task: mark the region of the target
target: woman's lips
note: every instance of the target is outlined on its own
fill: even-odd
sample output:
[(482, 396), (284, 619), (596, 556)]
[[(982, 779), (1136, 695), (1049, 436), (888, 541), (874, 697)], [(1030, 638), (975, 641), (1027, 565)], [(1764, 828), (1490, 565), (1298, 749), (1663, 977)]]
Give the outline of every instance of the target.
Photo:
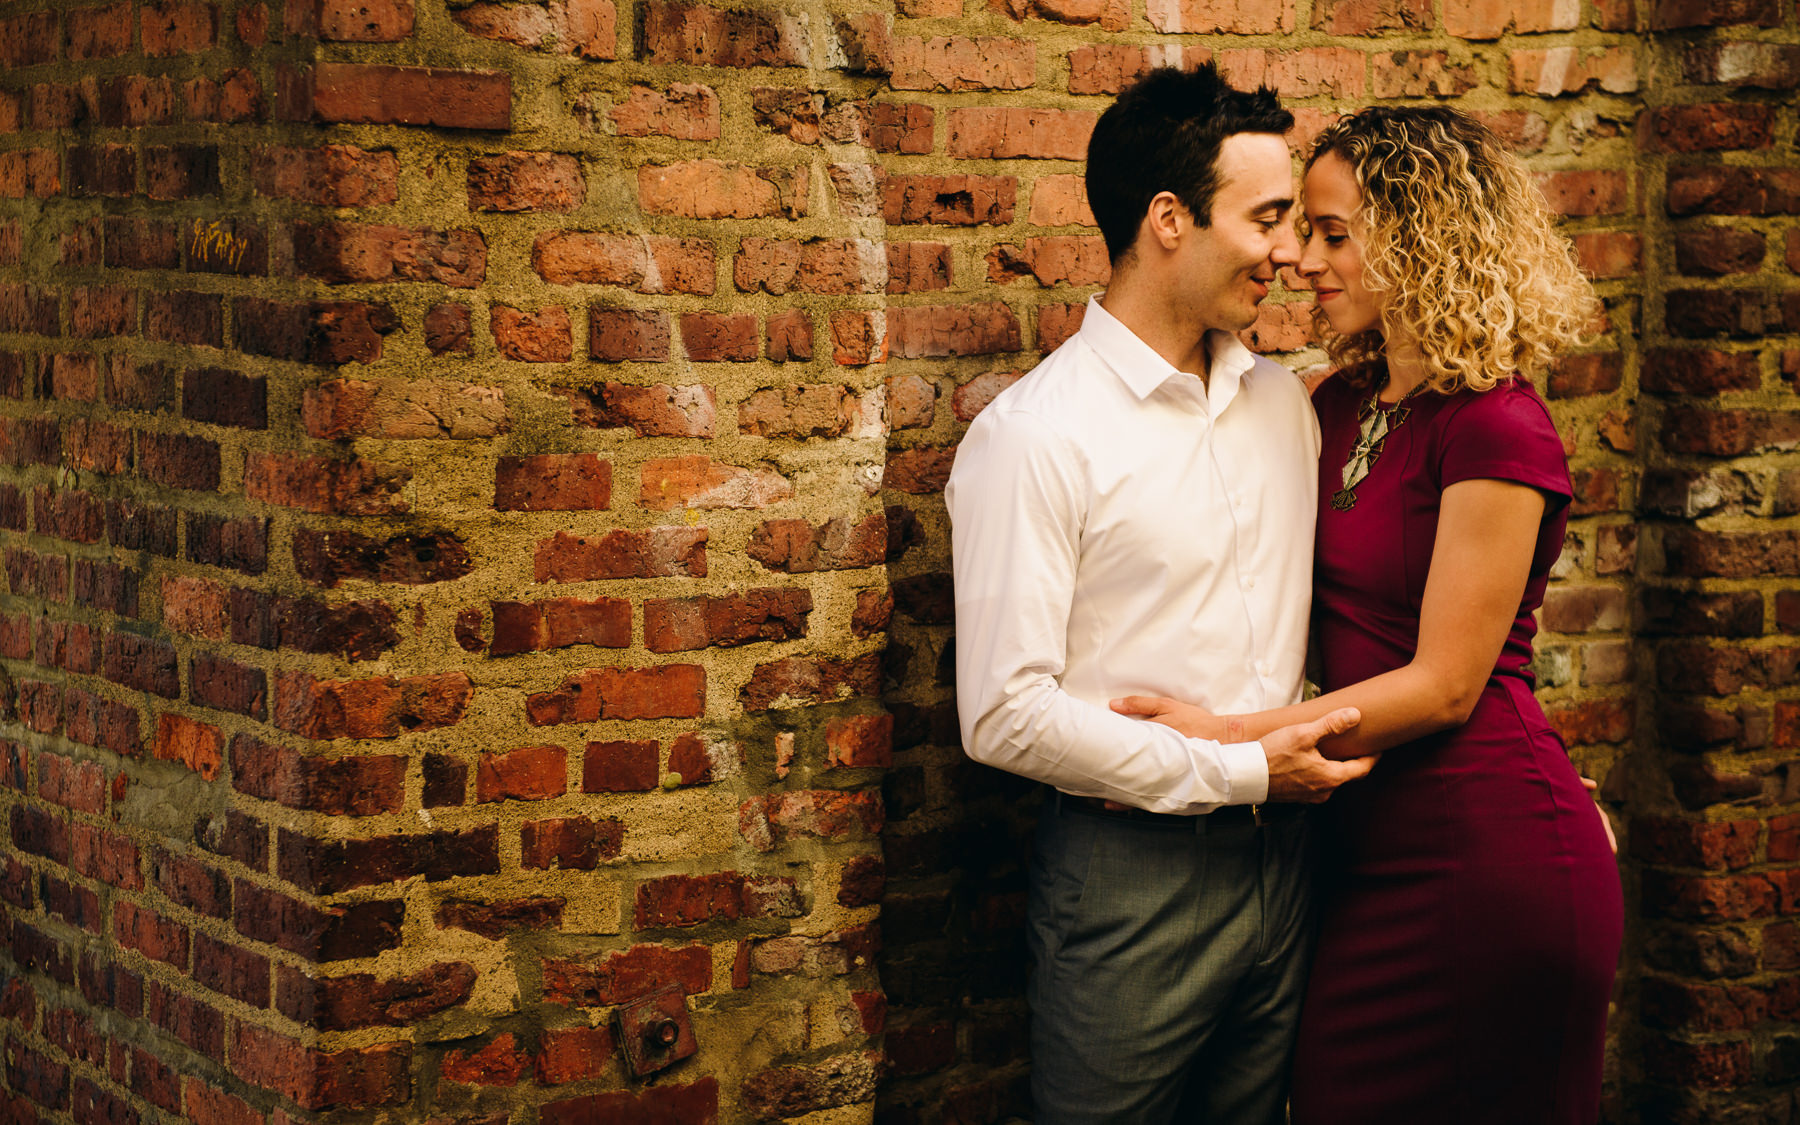
[(1341, 295), (1342, 291), (1335, 289), (1315, 289), (1315, 300), (1322, 303)]

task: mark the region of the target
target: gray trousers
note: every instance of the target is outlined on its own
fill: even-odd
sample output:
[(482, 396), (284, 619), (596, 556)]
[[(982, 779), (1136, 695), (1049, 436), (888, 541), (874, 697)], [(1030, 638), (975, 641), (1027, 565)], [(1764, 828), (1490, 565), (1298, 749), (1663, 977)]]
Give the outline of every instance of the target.
[(1028, 939), (1034, 964), (1027, 995), (1031, 1010), (1032, 1087), (1037, 1125), (1165, 1125), (1278, 1125), (1285, 1120), (1289, 1067), (1311, 949), (1310, 866), (1304, 815), (1290, 808), (1260, 827), (1241, 815), (1197, 819), (1187, 826), (1101, 817), (1050, 795), (1041, 814), (1029, 878)]

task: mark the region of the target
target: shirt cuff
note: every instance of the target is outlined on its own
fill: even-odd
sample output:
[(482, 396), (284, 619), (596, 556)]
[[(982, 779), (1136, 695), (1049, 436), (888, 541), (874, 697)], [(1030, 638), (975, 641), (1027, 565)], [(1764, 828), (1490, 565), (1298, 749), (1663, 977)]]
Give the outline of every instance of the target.
[(1269, 785), (1268, 765), (1265, 751), (1259, 741), (1237, 743), (1220, 743), (1219, 756), (1231, 783), (1229, 804), (1260, 804), (1267, 800)]

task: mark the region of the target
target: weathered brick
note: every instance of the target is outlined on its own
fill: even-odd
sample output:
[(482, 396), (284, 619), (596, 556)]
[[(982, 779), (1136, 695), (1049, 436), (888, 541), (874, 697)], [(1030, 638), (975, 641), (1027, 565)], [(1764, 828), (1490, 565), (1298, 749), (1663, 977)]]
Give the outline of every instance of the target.
[(638, 169), (639, 201), (646, 213), (694, 219), (801, 217), (808, 212), (806, 165), (756, 166), (712, 159), (701, 159), (669, 165), (645, 164)]
[(629, 647), (632, 637), (632, 611), (630, 601), (613, 598), (586, 599), (555, 598), (534, 602), (490, 602), (493, 621), (493, 638), (489, 648), (489, 655), (502, 656), (586, 644), (610, 648)]
[(647, 460), (641, 468), (639, 505), (649, 510), (668, 510), (674, 508), (759, 508), (792, 497), (793, 485), (772, 468), (748, 469), (714, 463), (707, 455)]
[(521, 828), (520, 865), (528, 869), (594, 870), (601, 860), (616, 858), (622, 848), (623, 826), (617, 819), (603, 818), (597, 821), (584, 816), (528, 821)]
[(787, 588), (761, 588), (740, 594), (674, 599), (647, 599), (644, 604), (645, 645), (650, 651), (662, 653), (692, 650), (712, 646), (735, 646), (754, 642), (787, 640), (805, 636), (807, 618), (814, 604), (810, 590)]
[(475, 230), (436, 230), (334, 222), (315, 224), (295, 223), (296, 261), (302, 273), (335, 284), (402, 280), (432, 282), (463, 288), (478, 286), (486, 276), (487, 252), (484, 237)]
[(516, 212), (525, 211), (569, 212), (579, 206), (585, 197), (585, 185), (579, 165), (574, 157), (563, 154), (539, 152), (509, 152), (470, 160), (467, 174), (469, 208), (478, 211)]
[(511, 74), (500, 72), (341, 63), (319, 63), (308, 76), (309, 115), (325, 123), (422, 125), (479, 130), (507, 130), (511, 128)]
[(615, 530), (592, 540), (560, 531), (537, 544), (534, 565), (537, 582), (566, 582), (635, 577), (705, 577), (707, 573), (706, 552), (708, 533), (704, 528), (663, 527), (642, 531)]
[(481, 802), (504, 800), (543, 800), (562, 795), (567, 790), (567, 753), (561, 746), (536, 746), (483, 754), (478, 765), (476, 781), (476, 801)]
[(705, 706), (706, 674), (701, 665), (677, 664), (636, 669), (616, 668), (598, 669), (567, 678), (553, 691), (530, 694), (526, 700), (527, 717), (533, 725), (551, 725), (569, 722), (591, 722), (604, 719), (692, 718), (701, 714)]
[(672, 82), (664, 90), (633, 83), (624, 100), (609, 110), (607, 115), (620, 135), (634, 137), (658, 135), (683, 140), (709, 141), (720, 138), (720, 99), (711, 87), (694, 83)]
[(651, 0), (644, 7), (641, 58), (652, 65), (677, 64), (732, 67), (785, 67), (805, 65), (808, 49), (805, 25), (796, 15), (780, 11), (726, 11), (698, 4), (668, 3)]

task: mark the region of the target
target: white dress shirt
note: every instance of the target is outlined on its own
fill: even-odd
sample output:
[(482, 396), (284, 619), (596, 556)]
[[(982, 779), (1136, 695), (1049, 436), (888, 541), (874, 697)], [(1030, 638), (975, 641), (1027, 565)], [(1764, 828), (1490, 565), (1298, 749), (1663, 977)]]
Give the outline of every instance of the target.
[(1092, 298), (1079, 332), (980, 412), (959, 448), (944, 495), (953, 524), (957, 691), (964, 748), (972, 758), (1075, 794), (1107, 798), (1152, 811), (1193, 814), (1267, 799), (1267, 763), (1260, 743), (1222, 743), (1184, 737), (1169, 727), (1109, 711), (1108, 700), (1130, 694), (1166, 695), (1230, 714), (1288, 705), (1301, 700), (1310, 600), (1320, 432), (1302, 381), (1280, 365), (1253, 355), (1230, 333), (1211, 333), (1209, 380), (1177, 370)]

